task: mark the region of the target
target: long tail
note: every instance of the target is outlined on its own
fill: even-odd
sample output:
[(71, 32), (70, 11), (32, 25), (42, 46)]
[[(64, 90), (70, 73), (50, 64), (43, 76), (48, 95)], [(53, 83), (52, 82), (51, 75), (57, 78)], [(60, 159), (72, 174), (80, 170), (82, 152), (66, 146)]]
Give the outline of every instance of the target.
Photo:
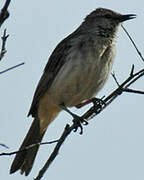
[[(39, 145), (36, 146), (27, 150), (21, 152), (17, 154), (11, 166), (10, 173), (13, 173), (20, 169), (22, 175), (25, 172), (26, 177), (30, 172), (32, 168), (37, 152), (39, 148)], [(41, 142), (45, 132), (45, 130), (41, 135), (40, 130), (40, 124), (38, 119), (36, 118), (35, 118), (25, 138), (20, 148), (20, 150), (21, 150), (28, 146), (36, 143)]]

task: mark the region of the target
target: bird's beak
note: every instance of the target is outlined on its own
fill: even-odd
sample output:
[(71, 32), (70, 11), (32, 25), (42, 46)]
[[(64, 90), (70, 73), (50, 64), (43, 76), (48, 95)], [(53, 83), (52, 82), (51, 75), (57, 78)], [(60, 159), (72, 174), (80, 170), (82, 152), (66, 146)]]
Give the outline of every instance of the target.
[(119, 18), (120, 22), (124, 22), (124, 21), (136, 18), (136, 15), (134, 14), (128, 14), (126, 15), (121, 15)]

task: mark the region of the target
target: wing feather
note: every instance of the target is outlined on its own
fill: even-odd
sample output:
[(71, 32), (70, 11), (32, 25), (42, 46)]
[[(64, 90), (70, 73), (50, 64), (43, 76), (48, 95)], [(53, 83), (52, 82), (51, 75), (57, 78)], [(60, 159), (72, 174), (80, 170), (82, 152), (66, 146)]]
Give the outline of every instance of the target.
[(37, 112), (38, 106), (38, 104), (40, 99), (45, 93), (48, 90), (56, 76), (59, 71), (64, 64), (65, 62), (65, 57), (66, 57), (68, 52), (71, 47), (69, 39), (71, 38), (71, 35), (70, 35), (59, 43), (55, 49), (50, 57), (48, 62), (44, 70), (44, 72), (39, 82), (34, 95), (30, 110), (29, 111), (28, 116), (31, 115), (32, 115), (34, 118)]

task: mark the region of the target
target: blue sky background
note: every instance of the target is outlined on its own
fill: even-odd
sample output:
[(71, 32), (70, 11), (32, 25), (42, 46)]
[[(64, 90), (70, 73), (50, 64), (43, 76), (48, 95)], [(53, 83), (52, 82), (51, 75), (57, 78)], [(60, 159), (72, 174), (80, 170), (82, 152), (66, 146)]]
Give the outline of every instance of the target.
[[(0, 89), (0, 142), (5, 144), (10, 147), (9, 151), (17, 150), (28, 130), (32, 121), (32, 117), (26, 118), (30, 107), (34, 92), (48, 58), (59, 41), (75, 30), (83, 20), (87, 14), (98, 7), (103, 7), (112, 9), (123, 14), (130, 13), (134, 13), (138, 15), (136, 19), (123, 23), (135, 41), (143, 55), (144, 53), (144, 38), (143, 34), (144, 22), (144, 1), (129, 0), (125, 1), (106, 0), (78, 0), (68, 1), (64, 0), (60, 1), (55, 0), (51, 1), (38, 1), (30, 0), (21, 1), (17, 0), (12, 2), (9, 8), (10, 16), (0, 30), (1, 36), (5, 27), (10, 35), (7, 42), (7, 53), (0, 64), (0, 71), (25, 61), (25, 65), (1, 75), (0, 80), (1, 84)], [(123, 94), (98, 116), (91, 121), (87, 127), (84, 127), (84, 133), (81, 137), (78, 133), (72, 133), (68, 138), (62, 147), (58, 156), (45, 175), (43, 179), (50, 180), (62, 179), (65, 180), (81, 179), (85, 180), (89, 179), (106, 180), (144, 180), (144, 123), (143, 112), (144, 96), (141, 95)], [(117, 54), (113, 68), (116, 74), (118, 81), (121, 82), (129, 75), (131, 65), (135, 63), (135, 69), (138, 70), (143, 67), (144, 63), (140, 59), (130, 41), (122, 29), (121, 29), (118, 36), (117, 45)], [(0, 157), (0, 179), (11, 180), (22, 180), (26, 179), (31, 180), (37, 176), (39, 170), (43, 166), (55, 145), (46, 145), (41, 147), (31, 173), (28, 177), (22, 176), (18, 172), (9, 176), (9, 169), (14, 156)], [(45, 136), (43, 141), (49, 141), (57, 139), (61, 134), (66, 123), (70, 123), (72, 118), (66, 113), (62, 112), (49, 128)], [(117, 87), (111, 76), (105, 87), (98, 95), (98, 98), (108, 94)], [(143, 78), (133, 85), (133, 88), (144, 90), (144, 79)], [(90, 107), (88, 106), (80, 110), (74, 108), (70, 109), (77, 114), (82, 114)], [(5, 0), (0, 0), (0, 8), (4, 4)], [(0, 152), (7, 151), (2, 147), (0, 147)]]

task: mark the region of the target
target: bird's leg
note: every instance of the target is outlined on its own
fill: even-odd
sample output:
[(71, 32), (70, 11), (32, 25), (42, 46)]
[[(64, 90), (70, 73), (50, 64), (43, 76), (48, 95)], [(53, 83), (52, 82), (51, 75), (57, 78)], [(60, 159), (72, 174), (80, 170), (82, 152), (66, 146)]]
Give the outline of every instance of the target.
[(73, 118), (73, 122), (75, 126), (74, 132), (76, 132), (79, 127), (80, 129), (80, 134), (84, 133), (83, 132), (83, 129), (82, 124), (85, 125), (87, 125), (89, 123), (85, 120), (83, 120), (85, 119), (73, 113), (66, 107), (64, 103), (61, 103), (59, 106), (65, 111), (69, 113), (74, 119)]
[(89, 99), (75, 106), (76, 108), (80, 108), (84, 107), (84, 106), (89, 104), (93, 102), (94, 101), (92, 100), (96, 98), (90, 98), (92, 99)]
[(93, 97), (93, 98), (87, 100), (75, 106), (77, 108), (81, 108), (86, 105), (92, 103), (95, 105), (98, 105), (99, 103), (99, 107), (101, 104), (101, 106), (106, 104), (105, 103), (102, 99), (104, 98), (99, 99), (101, 98), (99, 98)]

